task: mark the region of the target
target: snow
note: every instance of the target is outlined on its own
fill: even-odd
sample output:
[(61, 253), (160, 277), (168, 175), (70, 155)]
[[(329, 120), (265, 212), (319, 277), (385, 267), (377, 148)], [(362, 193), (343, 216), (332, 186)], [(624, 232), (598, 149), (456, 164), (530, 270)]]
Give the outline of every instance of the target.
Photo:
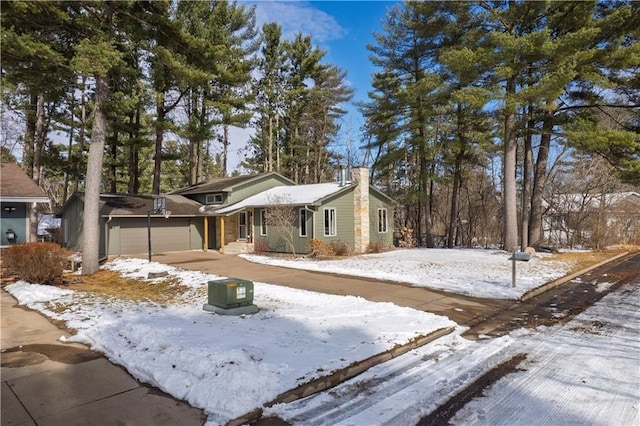
[[(104, 266), (129, 277), (146, 279), (149, 272), (166, 272), (188, 288), (177, 301), (161, 303), (129, 301), (86, 294), (72, 289), (19, 282), (5, 288), (23, 304), (64, 322), (78, 333), (67, 340), (88, 344), (128, 370), (135, 377), (205, 410), (209, 425), (223, 424), (273, 400), (278, 394), (443, 327), (456, 326), (448, 318), (387, 303), (375, 303), (357, 297), (328, 295), (256, 282), (254, 302), (261, 309), (256, 315), (224, 316), (203, 311), (202, 306), (207, 300), (206, 282), (220, 277), (137, 259), (115, 259)], [(640, 424), (640, 341), (636, 327), (640, 318), (640, 288), (630, 285), (628, 290), (609, 294), (591, 308), (561, 327), (519, 330), (501, 338), (487, 338), (474, 342), (461, 337), (464, 328), (457, 325), (455, 332), (377, 366), (331, 390), (295, 402), (266, 408), (266, 413), (278, 415), (296, 425), (384, 425), (413, 424), (487, 370), (519, 353), (528, 354), (521, 367), (528, 370), (512, 374), (487, 390), (486, 397), (471, 402), (454, 418), (455, 424)], [(323, 262), (323, 270), (342, 273), (354, 267), (337, 269), (337, 265), (362, 265), (372, 261), (381, 277), (391, 280), (391, 271), (416, 279), (422, 272), (424, 280), (461, 291), (470, 286), (472, 296), (482, 287), (495, 287), (490, 294), (515, 297), (510, 291), (510, 264), (505, 253), (486, 250), (400, 250), (380, 255), (363, 256), (349, 261)], [(562, 276), (570, 265), (536, 259), (517, 263), (519, 273), (529, 270), (529, 286), (539, 285), (548, 277)], [(392, 263), (406, 258), (408, 263), (431, 265), (416, 271)], [(503, 262), (509, 265), (507, 282), (495, 272)], [(442, 258), (445, 251), (452, 259), (449, 267)], [(164, 278), (147, 281), (152, 285)]]
[(212, 211), (217, 214), (225, 214), (249, 207), (258, 207), (267, 206), (272, 204), (287, 205), (311, 205), (320, 200), (345, 188), (337, 183), (323, 183), (319, 184), (313, 184), (290, 186), (281, 186), (268, 189), (229, 206)]
[(471, 342), (456, 335), (449, 335), (403, 356), (372, 368), (363, 374), (327, 392), (288, 404), (277, 405), (266, 411), (266, 415), (277, 415), (293, 424), (316, 425), (384, 425), (415, 424), (424, 416), (468, 385), (471, 381), (497, 365), (519, 354), (526, 354), (526, 359), (518, 367), (525, 370), (504, 377), (484, 392), (485, 396), (471, 401), (449, 422), (455, 425), (564, 425), (575, 424), (632, 426), (640, 424), (640, 342), (636, 325), (640, 320), (640, 287), (631, 285), (627, 290), (609, 294), (598, 303), (563, 326), (533, 330), (517, 330), (508, 336)]
[(388, 252), (346, 258), (339, 260), (317, 260), (310, 258), (287, 258), (248, 254), (242, 254), (241, 257), (253, 262), (298, 269), (336, 273), (411, 284), (417, 287), (423, 287), (451, 292), (481, 298), (518, 299), (527, 291), (566, 275), (574, 263), (549, 260), (550, 255), (539, 253), (528, 262), (516, 261), (516, 288), (512, 287), (512, 267), (511, 254), (500, 250), (480, 249), (396, 249)]

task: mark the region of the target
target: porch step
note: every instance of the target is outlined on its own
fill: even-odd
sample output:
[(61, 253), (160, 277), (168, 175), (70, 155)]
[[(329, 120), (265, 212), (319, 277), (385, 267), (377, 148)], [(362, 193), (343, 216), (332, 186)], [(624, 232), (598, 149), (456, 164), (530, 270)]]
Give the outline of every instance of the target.
[(253, 244), (242, 241), (231, 242), (226, 244), (224, 250), (224, 254), (231, 255), (235, 255), (243, 253), (249, 253), (253, 252)]

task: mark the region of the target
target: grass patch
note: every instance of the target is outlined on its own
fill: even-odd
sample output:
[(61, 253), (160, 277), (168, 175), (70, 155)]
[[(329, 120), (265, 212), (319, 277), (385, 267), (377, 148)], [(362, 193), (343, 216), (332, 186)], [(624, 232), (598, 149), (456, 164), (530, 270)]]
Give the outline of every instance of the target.
[(617, 246), (615, 247), (600, 251), (587, 251), (583, 252), (579, 251), (572, 251), (555, 253), (551, 256), (542, 258), (542, 260), (551, 261), (560, 261), (573, 263), (573, 265), (569, 272), (570, 273), (574, 273), (611, 258), (621, 253), (627, 252), (638, 251), (638, 247), (634, 246), (622, 247)]
[[(122, 277), (118, 272), (103, 269), (91, 275), (85, 276), (80, 276), (79, 282), (69, 285), (69, 288), (75, 290), (107, 297), (112, 297), (124, 300), (129, 300), (134, 302), (149, 301), (160, 303), (170, 302), (176, 299), (188, 290), (188, 286), (179, 284), (177, 278), (169, 278), (159, 282), (153, 282), (142, 280)], [(70, 281), (77, 280), (78, 276), (74, 276)]]

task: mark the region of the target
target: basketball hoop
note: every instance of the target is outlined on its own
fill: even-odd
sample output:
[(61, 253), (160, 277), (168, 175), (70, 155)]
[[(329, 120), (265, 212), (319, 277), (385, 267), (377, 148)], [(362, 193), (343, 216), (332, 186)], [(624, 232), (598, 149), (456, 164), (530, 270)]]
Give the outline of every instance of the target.
[(163, 214), (164, 214), (165, 219), (168, 219), (172, 212), (169, 210), (164, 210)]

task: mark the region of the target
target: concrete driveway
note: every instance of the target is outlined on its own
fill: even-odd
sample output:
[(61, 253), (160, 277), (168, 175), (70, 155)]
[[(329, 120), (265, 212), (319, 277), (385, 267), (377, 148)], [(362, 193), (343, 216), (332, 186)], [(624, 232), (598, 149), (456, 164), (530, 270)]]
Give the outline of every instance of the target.
[[(234, 255), (223, 255), (216, 251), (192, 251), (155, 254), (151, 260), (185, 269), (194, 270), (229, 277), (263, 282), (330, 294), (359, 296), (371, 301), (380, 302), (389, 302), (402, 306), (446, 316), (459, 324), (470, 326), (482, 321), (497, 312), (514, 304), (514, 301), (472, 298), (439, 291), (365, 278), (285, 268), (276, 266), (254, 263)], [(146, 253), (135, 257), (147, 259)]]

